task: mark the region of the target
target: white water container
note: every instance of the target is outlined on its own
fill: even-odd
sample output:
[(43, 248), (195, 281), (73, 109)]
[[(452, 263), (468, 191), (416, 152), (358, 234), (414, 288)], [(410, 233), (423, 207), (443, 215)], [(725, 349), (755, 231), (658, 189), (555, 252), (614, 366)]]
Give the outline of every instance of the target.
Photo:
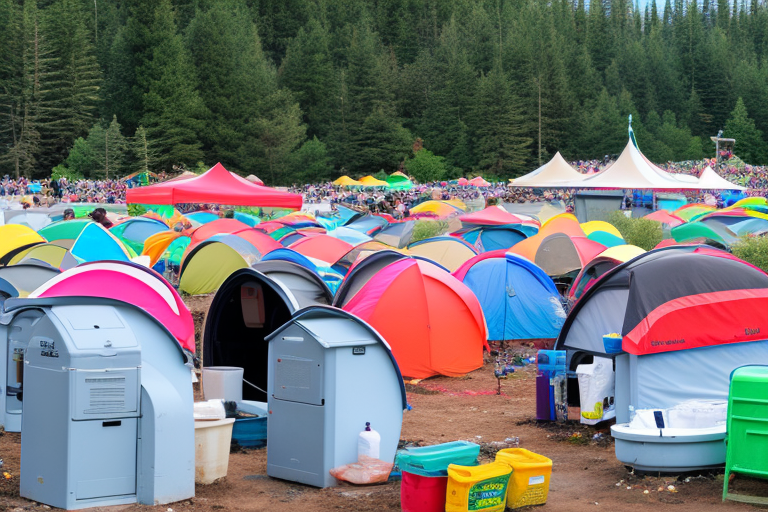
[(229, 455), (233, 426), (236, 418), (230, 418), (212, 421), (194, 421), (195, 437), (195, 482), (201, 484), (212, 484), (215, 480), (227, 476)]
[(380, 434), (371, 428), (369, 422), (366, 422), (366, 429), (359, 434), (358, 445), (358, 458), (363, 455), (377, 459), (380, 457), (380, 446), (381, 438)]
[(217, 399), (221, 399), (227, 401), (241, 401), (242, 397), (243, 379), (244, 369), (239, 367), (216, 366), (202, 368), (203, 392), (206, 400)]

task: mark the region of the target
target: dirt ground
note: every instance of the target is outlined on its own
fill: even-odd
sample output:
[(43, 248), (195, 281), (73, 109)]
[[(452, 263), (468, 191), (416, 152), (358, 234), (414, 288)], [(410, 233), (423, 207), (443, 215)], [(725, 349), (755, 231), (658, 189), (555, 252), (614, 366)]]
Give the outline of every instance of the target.
[[(413, 408), (404, 415), (401, 439), (404, 444), (427, 445), (456, 440), (468, 440), (482, 444), (481, 458), (490, 461), (504, 439), (518, 437), (520, 446), (551, 458), (554, 462), (548, 502), (537, 510), (579, 511), (588, 510), (676, 511), (750, 510), (753, 506), (731, 502), (721, 503), (723, 473), (662, 476), (641, 476), (633, 474), (615, 458), (613, 444), (607, 429), (598, 430), (575, 423), (538, 425), (535, 420), (535, 365), (525, 367), (501, 382), (501, 395), (489, 361), (484, 367), (462, 378), (436, 377), (408, 386), (408, 401)], [(161, 510), (208, 512), (224, 510), (228, 511), (311, 512), (338, 510), (382, 512), (400, 510), (400, 482), (394, 482), (368, 487), (342, 486), (321, 490), (298, 484), (272, 479), (266, 476), (266, 448), (230, 453), (228, 477), (210, 485), (198, 485), (193, 499), (160, 507), (134, 506), (111, 507), (92, 510), (136, 511)], [(0, 478), (0, 511), (41, 510), (45, 507), (19, 497), (19, 478), (20, 434), (5, 433), (0, 436), (0, 455), (11, 478)], [(750, 480), (740, 477), (731, 484), (731, 491), (768, 496), (768, 482)], [(197, 322), (201, 321), (209, 299), (196, 298), (189, 303)]]

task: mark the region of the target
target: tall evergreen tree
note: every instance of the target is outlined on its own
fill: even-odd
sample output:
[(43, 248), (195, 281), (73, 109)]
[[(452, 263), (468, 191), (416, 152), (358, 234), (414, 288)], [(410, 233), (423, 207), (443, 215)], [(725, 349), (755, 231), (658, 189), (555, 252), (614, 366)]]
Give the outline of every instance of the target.
[(50, 48), (50, 70), (48, 74), (48, 85), (42, 93), (45, 105), (41, 119), (41, 149), (40, 164), (46, 168), (51, 168), (63, 159), (65, 152), (76, 138), (85, 134), (98, 116), (99, 96), (98, 92), (101, 84), (101, 71), (98, 65), (92, 39), (93, 35), (85, 21), (86, 16), (78, 0), (58, 0), (46, 11), (45, 28)]
[(139, 42), (144, 40), (140, 36), (149, 33), (147, 53), (151, 52), (151, 57), (136, 68), (136, 82), (142, 93), (143, 115), (140, 122), (159, 151), (158, 164), (162, 167), (168, 168), (175, 163), (192, 164), (204, 157), (198, 135), (203, 131), (203, 120), (208, 113), (196, 89), (197, 77), (181, 36), (177, 31), (170, 0), (159, 0), (146, 26), (136, 27)]
[(736, 140), (736, 144), (734, 148), (734, 153), (739, 156), (746, 162), (750, 164), (763, 164), (768, 163), (768, 146), (763, 138), (762, 132), (756, 128), (754, 120), (750, 118), (743, 100), (739, 97), (735, 107), (725, 125), (724, 136)]
[(532, 141), (524, 135), (528, 130), (525, 124), (525, 118), (518, 109), (518, 100), (514, 94), (508, 79), (500, 69), (494, 69), (480, 79), (473, 118), (479, 169), (499, 177), (509, 177), (522, 174), (526, 167), (529, 157), (529, 147)]
[(191, 55), (191, 61), (196, 71), (199, 94), (206, 107), (206, 129), (202, 135), (205, 153), (211, 162), (217, 161), (247, 174), (257, 172), (260, 164), (258, 155), (244, 150), (244, 146), (248, 144), (249, 125), (266, 114), (270, 107), (264, 105), (265, 99), (277, 92), (276, 72), (263, 53), (255, 24), (249, 19), (247, 7), (244, 0), (225, 0), (213, 3), (207, 11), (199, 10), (189, 25), (186, 39)]

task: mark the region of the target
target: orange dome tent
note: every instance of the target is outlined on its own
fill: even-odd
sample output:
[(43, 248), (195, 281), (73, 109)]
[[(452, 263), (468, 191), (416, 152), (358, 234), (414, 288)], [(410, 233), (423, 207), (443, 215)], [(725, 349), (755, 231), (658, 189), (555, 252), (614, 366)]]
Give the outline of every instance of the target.
[[(358, 263), (346, 278), (338, 294), (336, 305), (366, 321), (383, 336), (390, 346), (403, 375), (414, 378), (427, 378), (435, 375), (460, 376), (481, 367), (483, 363), (483, 348), (486, 344), (487, 332), (481, 307), (476, 297), (468, 287), (436, 265), (425, 260), (403, 257), (374, 273), (364, 271), (367, 265), (375, 265), (375, 255)], [(360, 287), (358, 280), (368, 280)]]

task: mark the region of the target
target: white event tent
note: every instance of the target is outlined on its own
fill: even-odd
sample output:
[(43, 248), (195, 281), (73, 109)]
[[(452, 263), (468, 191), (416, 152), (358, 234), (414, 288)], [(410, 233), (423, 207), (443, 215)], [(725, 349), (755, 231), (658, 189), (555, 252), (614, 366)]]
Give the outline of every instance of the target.
[(556, 188), (561, 187), (572, 188), (571, 183), (586, 179), (587, 175), (578, 172), (557, 152), (551, 160), (537, 169), (521, 177), (511, 180), (510, 186), (516, 187), (539, 188)]
[(667, 191), (696, 190), (745, 190), (740, 186), (729, 182), (710, 169), (705, 169), (700, 178), (691, 175), (672, 173), (665, 171), (651, 162), (641, 153), (630, 139), (618, 159), (606, 169), (596, 174), (586, 175), (579, 173), (568, 164), (558, 152), (552, 160), (538, 169), (522, 177), (512, 181), (511, 186), (538, 188), (563, 188), (617, 190), (644, 190)]

